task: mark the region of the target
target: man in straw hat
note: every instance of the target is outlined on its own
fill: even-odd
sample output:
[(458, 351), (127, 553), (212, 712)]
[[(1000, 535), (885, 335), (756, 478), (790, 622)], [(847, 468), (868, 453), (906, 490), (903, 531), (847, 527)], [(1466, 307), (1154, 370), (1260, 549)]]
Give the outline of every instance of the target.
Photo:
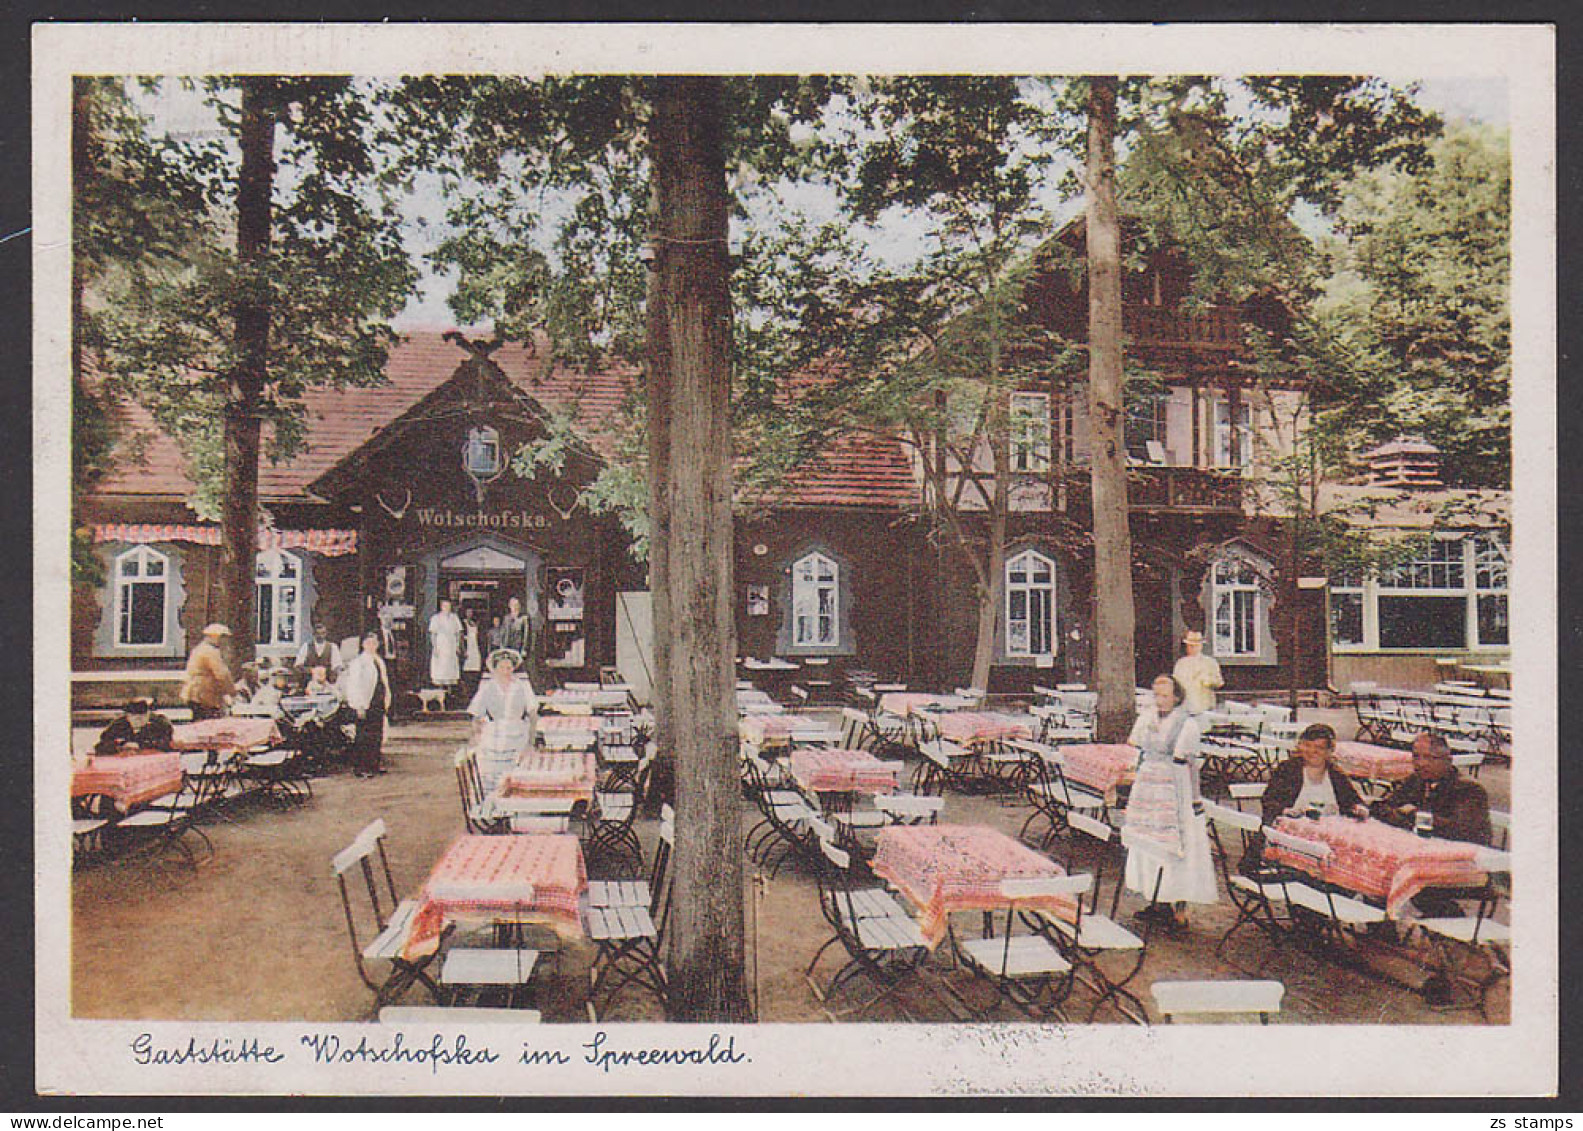
[(1203, 654), (1204, 637), (1200, 631), (1192, 630), (1186, 633), (1183, 642), (1187, 653), (1176, 662), (1172, 674), (1185, 692), (1184, 706), (1188, 714), (1197, 716), (1215, 707), (1217, 689), (1223, 687), (1224, 681), (1219, 665), (1214, 658)]
[(223, 639), (231, 635), (231, 630), (224, 623), (211, 623), (204, 628), (202, 642), (194, 648), (187, 662), (181, 697), (190, 707), (194, 721), (222, 716), (234, 691), (234, 682), (220, 646)]

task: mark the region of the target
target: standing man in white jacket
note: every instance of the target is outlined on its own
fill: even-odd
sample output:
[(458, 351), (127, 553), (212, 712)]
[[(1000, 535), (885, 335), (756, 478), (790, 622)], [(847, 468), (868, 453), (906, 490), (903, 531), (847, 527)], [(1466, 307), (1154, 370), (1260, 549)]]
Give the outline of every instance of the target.
[(380, 653), (380, 634), (371, 631), (362, 638), (361, 651), (347, 666), (342, 676), (347, 705), (356, 713), (356, 732), (351, 751), (354, 773), (360, 778), (386, 773), (382, 758), (382, 743), (386, 716), (392, 704), (392, 695), (387, 667)]

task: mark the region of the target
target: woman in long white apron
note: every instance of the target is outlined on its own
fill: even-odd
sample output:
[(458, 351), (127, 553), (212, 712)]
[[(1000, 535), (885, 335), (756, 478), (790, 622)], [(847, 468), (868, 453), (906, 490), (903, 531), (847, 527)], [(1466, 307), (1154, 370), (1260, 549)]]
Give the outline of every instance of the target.
[(1175, 904), (1177, 924), (1184, 924), (1186, 903), (1213, 904), (1219, 900), (1199, 782), (1199, 726), (1183, 707), (1183, 690), (1172, 676), (1162, 675), (1153, 682), (1154, 703), (1140, 713), (1128, 741), (1140, 750), (1139, 766), (1122, 824), (1122, 841), (1128, 848), (1125, 878), (1128, 888), (1152, 899), (1148, 914), (1167, 915), (1165, 908)]
[(468, 709), (473, 718), (473, 738), (478, 751), (478, 766), (484, 793), (491, 793), (501, 777), (532, 744), (538, 703), (530, 682), (517, 677), (516, 669), (520, 661), (519, 654), (510, 649), (498, 649), (487, 658), (491, 675), (482, 681)]
[(431, 648), (430, 670), (432, 683), (435, 687), (448, 689), (455, 686), (460, 680), (459, 660), (461, 648), (462, 622), (452, 609), (451, 600), (441, 599), (439, 610), (429, 619), (428, 630)]

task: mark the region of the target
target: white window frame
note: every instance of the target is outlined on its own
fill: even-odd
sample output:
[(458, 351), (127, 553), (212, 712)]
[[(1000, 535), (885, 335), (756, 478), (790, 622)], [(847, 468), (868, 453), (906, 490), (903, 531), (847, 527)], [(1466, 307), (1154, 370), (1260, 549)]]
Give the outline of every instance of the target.
[[(260, 591), (266, 588), (271, 590), (271, 620), (268, 638), (260, 634), (256, 645), (262, 650), (295, 650), (303, 641), (304, 602), (306, 596), (304, 582), (304, 564), (301, 557), (288, 551), (276, 549), (258, 554), (255, 569), (255, 617), (262, 606)], [(295, 617), (291, 639), (281, 638), (278, 634), (282, 591), (293, 590)], [(287, 559), (295, 566), (295, 575), (289, 578), (280, 576), (281, 563)]]
[(1213, 426), (1213, 464), (1217, 468), (1249, 467), (1253, 462), (1253, 407), (1246, 398), (1239, 401), (1239, 413), (1243, 418), (1237, 429), (1238, 434), (1240, 461), (1234, 466), (1230, 459), (1230, 416), (1231, 400), (1224, 396), (1217, 396), (1212, 400)]
[[(1058, 647), (1056, 596), (1056, 565), (1053, 559), (1035, 549), (1027, 549), (1007, 559), (1005, 567), (1005, 624), (1006, 656), (1024, 658), (1054, 657)], [(1034, 649), (1033, 612), (1035, 595), (1042, 595), (1049, 616), (1046, 634), (1047, 648)], [(1023, 598), (1024, 616), (1014, 617), (1013, 604), (1016, 594)], [(1048, 581), (1034, 581), (1035, 566), (1041, 566), (1048, 574)], [(1019, 620), (1027, 626), (1018, 639), (1013, 626)], [(1014, 583), (1013, 571), (1020, 571), (1026, 580)]]
[(1010, 394), (1009, 409), (1011, 470), (1015, 472), (1045, 472), (1050, 466), (1051, 407), (1049, 394), (1037, 392), (1014, 392)]
[[(1338, 650), (1358, 650), (1363, 648), (1368, 638), (1368, 624), (1370, 617), (1370, 601), (1367, 590), (1367, 576), (1360, 571), (1351, 571), (1338, 577), (1329, 585), (1332, 607), (1332, 615), (1327, 631), (1331, 647)], [(1337, 596), (1342, 597), (1356, 597), (1359, 604), (1359, 639), (1355, 641), (1339, 642), (1336, 637), (1333, 608)]]
[[(840, 648), (840, 567), (831, 557), (817, 550), (806, 554), (792, 563), (792, 643), (795, 648)], [(828, 591), (828, 635), (824, 631), (821, 622), (825, 617), (820, 610), (820, 594)]]
[[(503, 463), (499, 434), (495, 428), (486, 425), (470, 430), (467, 444), (464, 447), (464, 468), (471, 477), (488, 479), (500, 475)], [(479, 434), (480, 447), (492, 452), (493, 459), (489, 468), (473, 466), (471, 461), (473, 433)]]
[[(1267, 604), (1268, 596), (1259, 571), (1249, 559), (1240, 554), (1227, 554), (1215, 560), (1210, 569), (1210, 618), (1212, 654), (1217, 659), (1255, 659), (1261, 656), (1268, 615)], [(1236, 648), (1236, 621), (1238, 617), (1238, 595), (1248, 595), (1251, 624), (1249, 647)], [(1227, 595), (1232, 622), (1232, 642), (1230, 647), (1222, 647), (1220, 629), (1220, 603), (1222, 594)], [(1231, 567), (1245, 571), (1250, 580), (1223, 577), (1222, 570)]]
[[(171, 565), (169, 556), (149, 546), (140, 544), (122, 552), (115, 557), (113, 565), (114, 618), (112, 623), (114, 647), (119, 650), (161, 649), (166, 647), (168, 635)], [(156, 641), (130, 643), (123, 639), (124, 618), (129, 614), (127, 589), (133, 584), (150, 584), (146, 567), (155, 560), (161, 565), (158, 583), (161, 589), (160, 638)], [(125, 565), (134, 560), (139, 566), (139, 573), (134, 577), (127, 574)]]
[[(1461, 553), (1457, 557), (1432, 559), (1426, 553), (1385, 576), (1373, 570), (1359, 584), (1331, 585), (1331, 593), (1363, 593), (1363, 641), (1359, 643), (1337, 643), (1332, 629), (1329, 634), (1330, 649), (1339, 654), (1375, 653), (1394, 654), (1509, 651), (1509, 630), (1507, 643), (1487, 643), (1479, 637), (1478, 602), (1481, 597), (1509, 597), (1509, 548), (1498, 537), (1485, 533), (1436, 535), (1434, 544), (1439, 547), (1456, 545)], [(1463, 641), (1459, 647), (1427, 645), (1389, 648), (1380, 643), (1379, 601), (1382, 596), (1460, 597), (1465, 603)], [(1499, 583), (1480, 587), (1478, 576), (1480, 543), (1492, 545), (1507, 567)], [(1453, 566), (1461, 571), (1460, 585), (1449, 585), (1448, 568)]]
[[(1508, 547), (1497, 538), (1490, 535), (1476, 535), (1468, 537), (1473, 596), (1470, 619), (1470, 629), (1477, 648), (1510, 648), (1510, 596), (1510, 555)], [(1507, 604), (1507, 641), (1487, 644), (1480, 634), (1478, 608), (1479, 599), (1501, 597)], [(1491, 582), (1485, 585), (1479, 578), (1481, 544), (1486, 545), (1493, 552)], [(1495, 579), (1495, 569), (1499, 574), (1498, 584)]]

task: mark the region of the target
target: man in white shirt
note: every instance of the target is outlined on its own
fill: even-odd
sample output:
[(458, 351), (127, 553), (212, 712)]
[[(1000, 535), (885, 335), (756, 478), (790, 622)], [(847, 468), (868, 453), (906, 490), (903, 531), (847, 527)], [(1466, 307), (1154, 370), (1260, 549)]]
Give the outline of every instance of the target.
[(1225, 684), (1216, 659), (1202, 653), (1204, 639), (1201, 632), (1194, 630), (1186, 634), (1183, 642), (1187, 653), (1176, 662), (1172, 674), (1185, 693), (1184, 706), (1188, 714), (1197, 716), (1214, 708), (1216, 700), (1215, 692)]

